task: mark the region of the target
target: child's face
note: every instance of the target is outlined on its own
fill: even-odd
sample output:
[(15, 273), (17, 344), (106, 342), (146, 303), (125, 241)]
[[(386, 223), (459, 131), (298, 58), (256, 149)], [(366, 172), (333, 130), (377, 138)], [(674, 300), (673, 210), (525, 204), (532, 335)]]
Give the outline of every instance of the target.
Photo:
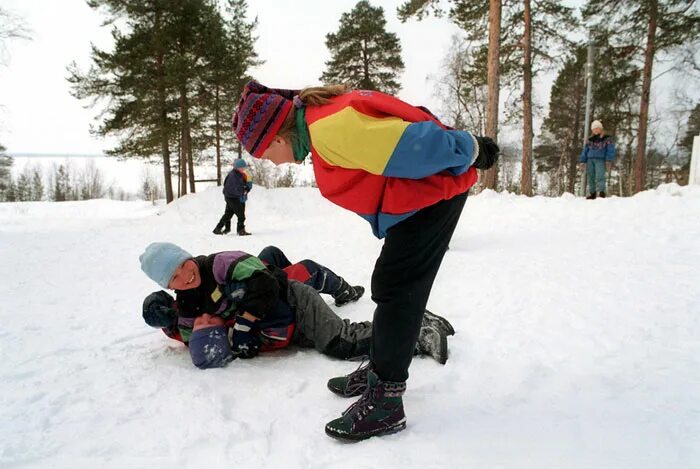
[(595, 135), (601, 135), (603, 133), (603, 129), (599, 127), (596, 127), (592, 129), (592, 133)]
[(194, 260), (190, 259), (181, 264), (175, 271), (168, 285), (169, 288), (175, 290), (187, 290), (197, 288), (201, 283), (201, 279), (199, 269), (197, 264)]
[(275, 136), (273, 140), (265, 152), (263, 153), (262, 158), (270, 161), (277, 165), (284, 163), (295, 163), (292, 145), (283, 138), (279, 136)]
[(215, 316), (205, 313), (196, 318), (193, 325), (193, 331), (209, 327), (215, 326), (219, 326), (224, 325), (223, 319), (217, 316)]

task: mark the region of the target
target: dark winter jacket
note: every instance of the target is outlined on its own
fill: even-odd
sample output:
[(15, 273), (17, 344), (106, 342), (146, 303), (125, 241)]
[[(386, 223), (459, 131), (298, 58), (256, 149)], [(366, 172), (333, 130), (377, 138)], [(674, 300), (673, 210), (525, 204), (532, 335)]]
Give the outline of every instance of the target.
[(226, 320), (234, 318), (245, 311), (261, 319), (259, 325), (289, 324), (293, 322), (293, 313), (283, 306), (286, 304), (287, 278), (284, 272), (273, 266), (266, 266), (256, 257), (240, 251), (226, 251), (206, 256), (199, 256), (194, 258), (199, 267), (201, 283), (198, 288), (187, 290), (176, 290), (176, 301), (178, 313), (178, 324), (183, 340), (187, 342), (195, 318), (205, 313), (213, 314)]
[(601, 159), (607, 161), (613, 161), (616, 151), (614, 143), (611, 136), (606, 135), (600, 136), (594, 135), (589, 138), (582, 151), (578, 162), (585, 163), (590, 159)]
[(223, 188), (223, 193), (226, 198), (237, 199), (245, 198), (247, 194), (252, 188), (252, 183), (248, 181), (248, 177), (246, 173), (239, 169), (234, 169), (229, 172), (224, 181)]

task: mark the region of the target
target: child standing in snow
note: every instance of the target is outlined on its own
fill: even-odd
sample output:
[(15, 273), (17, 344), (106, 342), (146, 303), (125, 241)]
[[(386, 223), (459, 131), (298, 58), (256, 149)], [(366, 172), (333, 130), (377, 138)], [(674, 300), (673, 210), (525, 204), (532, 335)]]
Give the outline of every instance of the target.
[(372, 299), (376, 302), (369, 364), (346, 376), (331, 379), (353, 390), (342, 395), (363, 396), (338, 418), (325, 425), (326, 433), (335, 438), (357, 440), (399, 431), (406, 427), (402, 398), (415, 345), (419, 336), (425, 308), (436, 275), (467, 198), (467, 192), (477, 179), (476, 169), (488, 169), (496, 162), (499, 150), (493, 140), (448, 128), (424, 108), (412, 106), (393, 97), (374, 91), (349, 91), (343, 86), (329, 86), (296, 90), (272, 89), (250, 81), (245, 87), (233, 119), (233, 128), (238, 139), (250, 154), (277, 164), (303, 161), (311, 153), (317, 184), (323, 196), (340, 206), (355, 212), (369, 222), (376, 237), (386, 239), (372, 275)]
[(244, 169), (247, 165), (244, 159), (239, 158), (234, 161), (234, 167), (225, 178), (223, 186), (223, 192), (226, 204), (225, 212), (213, 231), (214, 234), (221, 235), (231, 232), (231, 220), (234, 214), (237, 216), (237, 234), (241, 236), (251, 235), (245, 229), (245, 204), (247, 200), (247, 195), (252, 189), (252, 183), (249, 176)]
[[(285, 347), (292, 342), (314, 347), (322, 353), (342, 359), (358, 357), (368, 354), (371, 334), (371, 322), (352, 323), (337, 316), (311, 287), (287, 278), (283, 271), (271, 265), (265, 266), (260, 259), (239, 251), (231, 251), (195, 257), (171, 243), (151, 243), (140, 257), (142, 270), (164, 288), (175, 289), (177, 301), (164, 291), (154, 292), (145, 299), (143, 309), (144, 318), (149, 325), (164, 328), (170, 337), (189, 343), (191, 351), (196, 337), (193, 360), (199, 368), (222, 366), (230, 358), (253, 358), (259, 351)], [(427, 317), (418, 353), (436, 355), (446, 350), (446, 335), (437, 325), (450, 323), (434, 315)], [(193, 329), (197, 320), (212, 327), (231, 327), (233, 332), (231, 349), (223, 348), (204, 362), (198, 350), (203, 346), (209, 350), (216, 348), (206, 337), (217, 343), (223, 340), (220, 334), (214, 333), (212, 337), (202, 333), (195, 335)], [(218, 318), (213, 325), (211, 317)], [(360, 286), (353, 288), (361, 293)]]
[(582, 151), (579, 159), (582, 169), (586, 168), (589, 190), (589, 195), (585, 198), (591, 200), (597, 197), (606, 198), (606, 170), (609, 170), (615, 157), (615, 146), (611, 136), (605, 134), (602, 123), (596, 119), (591, 125), (592, 134), (588, 139)]

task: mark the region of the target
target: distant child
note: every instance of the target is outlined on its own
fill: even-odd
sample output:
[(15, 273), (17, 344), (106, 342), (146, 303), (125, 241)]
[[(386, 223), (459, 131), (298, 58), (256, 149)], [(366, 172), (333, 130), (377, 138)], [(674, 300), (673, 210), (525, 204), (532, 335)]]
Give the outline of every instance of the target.
[[(352, 323), (338, 317), (313, 288), (297, 281), (288, 279), (284, 272), (271, 265), (266, 266), (260, 259), (240, 251), (227, 251), (205, 256), (194, 257), (173, 243), (151, 243), (140, 257), (141, 269), (162, 287), (175, 290), (176, 300), (164, 291), (154, 292), (144, 299), (143, 317), (150, 326), (164, 328), (169, 336), (189, 344), (191, 350), (195, 341), (193, 360), (199, 368), (221, 366), (230, 358), (253, 358), (261, 351), (285, 347), (291, 343), (313, 347), (322, 353), (341, 359), (361, 357), (370, 352), (371, 322)], [(454, 332), (447, 321), (435, 315), (426, 318), (421, 340), (415, 351), (432, 356), (443, 364), (447, 358), (447, 335)], [(196, 321), (220, 328), (211, 337), (195, 331)], [(223, 343), (223, 337), (228, 338), (227, 327), (232, 329), (230, 357), (221, 358), (228, 354), (228, 349), (214, 346), (212, 342)], [(202, 360), (197, 351), (202, 347), (222, 352), (209, 354), (209, 360)], [(217, 318), (212, 324), (211, 317)]]
[(589, 195), (585, 198), (591, 200), (597, 197), (606, 198), (606, 170), (611, 169), (616, 151), (612, 137), (604, 133), (603, 124), (598, 120), (594, 120), (591, 125), (591, 130), (592, 134), (588, 139), (580, 155), (579, 160), (581, 167), (586, 169), (589, 189)]
[[(345, 377), (332, 378), (331, 382), (366, 383), (345, 395), (362, 397), (337, 418), (326, 425), (325, 432), (332, 437), (349, 440), (359, 440), (403, 430), (406, 424), (402, 397), (406, 389), (408, 371), (423, 322), (424, 311), (437, 273), (466, 201), (468, 191), (477, 181), (477, 169), (488, 169), (497, 161), (499, 148), (492, 139), (449, 128), (423, 107), (414, 106), (378, 91), (352, 90), (340, 85), (307, 88), (302, 90), (272, 89), (253, 81), (245, 86), (233, 119), (233, 129), (239, 141), (253, 157), (267, 159), (276, 164), (302, 162), (311, 153), (316, 182), (322, 195), (330, 201), (359, 215), (369, 223), (375, 236), (385, 239), (372, 276), (372, 299), (378, 304), (374, 313), (370, 363)], [(471, 273), (465, 271), (464, 281), (468, 283)]]
[(224, 181), (223, 188), (223, 192), (226, 204), (225, 212), (213, 231), (214, 234), (221, 235), (228, 234), (231, 230), (231, 220), (234, 214), (237, 218), (237, 234), (241, 236), (251, 235), (245, 229), (245, 204), (247, 200), (247, 195), (252, 189), (252, 183), (249, 176), (244, 169), (247, 165), (244, 159), (238, 157), (234, 162), (234, 168), (229, 172)]

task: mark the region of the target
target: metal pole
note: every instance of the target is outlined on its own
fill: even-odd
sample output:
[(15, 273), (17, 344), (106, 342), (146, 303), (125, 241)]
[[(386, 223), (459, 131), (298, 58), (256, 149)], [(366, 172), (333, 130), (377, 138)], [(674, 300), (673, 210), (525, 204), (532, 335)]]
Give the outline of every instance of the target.
[[(592, 31), (589, 29), (589, 38), (587, 54), (587, 60), (585, 69), (586, 81), (586, 100), (585, 115), (583, 133), (583, 145), (585, 146), (587, 139), (590, 124), (591, 114), (592, 89), (593, 73), (593, 61), (594, 51)], [(585, 195), (586, 187), (586, 169), (582, 170), (581, 195)]]

